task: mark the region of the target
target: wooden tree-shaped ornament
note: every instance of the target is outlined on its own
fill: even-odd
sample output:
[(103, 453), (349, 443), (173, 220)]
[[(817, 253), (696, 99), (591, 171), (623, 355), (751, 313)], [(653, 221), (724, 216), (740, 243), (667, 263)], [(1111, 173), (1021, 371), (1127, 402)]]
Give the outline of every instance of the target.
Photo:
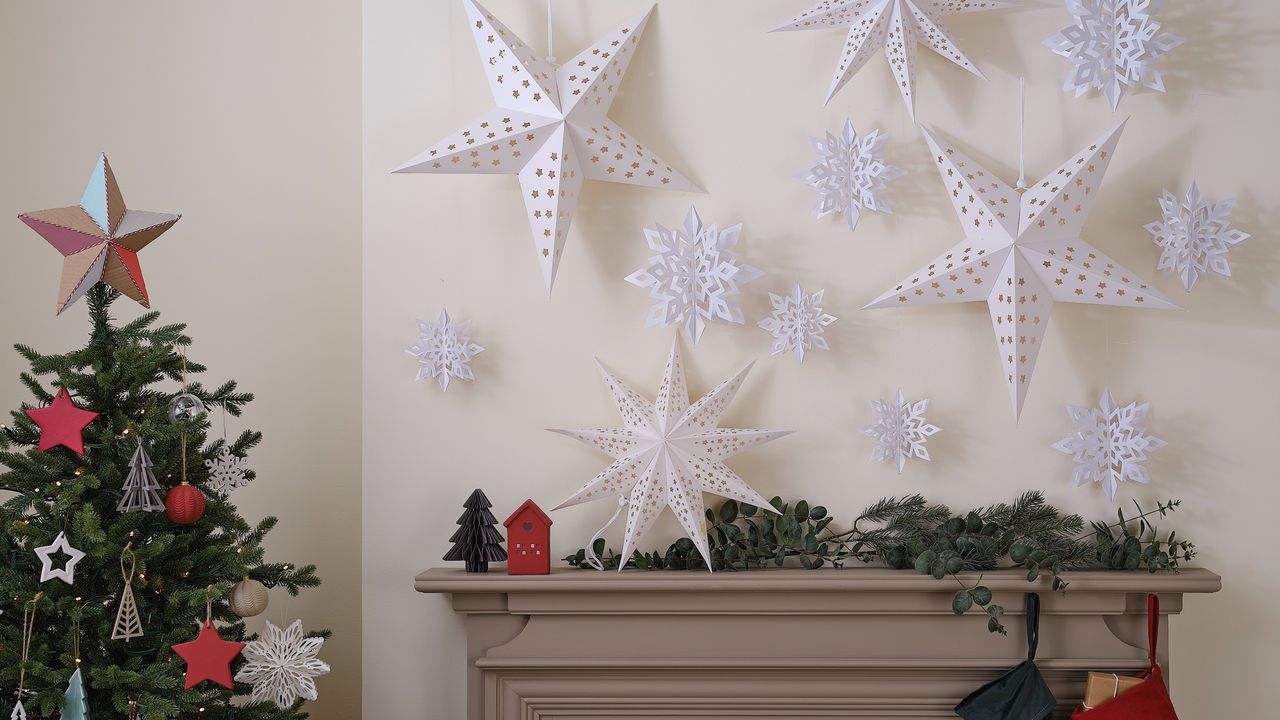
[(447, 554), (442, 558), (446, 561), (464, 561), (466, 572), (481, 573), (488, 571), (488, 563), (506, 560), (508, 555), (501, 545), (504, 539), (501, 533), (494, 527), (498, 521), (489, 509), (492, 505), (481, 489), (475, 489), (463, 505), (466, 510), (457, 521), (459, 528), (450, 539), (453, 545)]
[[(127, 640), (144, 635), (136, 602), (131, 583), (136, 570), (136, 559), (129, 544), (125, 547), (121, 557), (121, 572), (124, 584), (120, 598), (120, 602), (111, 637), (114, 640)], [(129, 566), (126, 571), (125, 563), (126, 556), (129, 560)]]
[(123, 495), (117, 507), (117, 512), (160, 512), (166, 509), (164, 503), (159, 494), (160, 486), (152, 470), (153, 464), (140, 439), (138, 445), (130, 461), (128, 474), (122, 488)]

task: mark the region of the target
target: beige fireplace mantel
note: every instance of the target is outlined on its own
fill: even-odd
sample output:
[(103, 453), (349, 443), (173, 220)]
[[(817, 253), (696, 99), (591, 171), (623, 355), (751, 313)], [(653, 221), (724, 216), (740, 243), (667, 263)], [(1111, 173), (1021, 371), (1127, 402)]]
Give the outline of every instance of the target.
[[(1066, 593), (1050, 591), (1047, 579), (1028, 584), (1022, 571), (987, 572), (983, 580), (1006, 610), (1007, 637), (989, 634), (981, 615), (954, 617), (949, 606), (958, 584), (904, 571), (864, 567), (813, 571), (775, 568), (733, 572), (555, 570), (550, 576), (506, 576), (500, 568), (485, 575), (451, 569), (430, 569), (416, 578), (418, 592), (451, 594), (453, 609), (465, 617), (468, 640), (468, 720), (700, 719), (905, 718), (955, 718), (951, 708), (964, 695), (1025, 657), (1023, 592), (1041, 592), (1042, 612), (1038, 661), (1066, 716), (1082, 695), (1087, 670), (1134, 674), (1146, 666), (1145, 593), (1158, 592), (1165, 615), (1181, 613), (1183, 594), (1218, 592), (1221, 578), (1205, 569), (1192, 569), (1176, 574), (1085, 572), (1069, 573)], [(1167, 678), (1169, 638), (1166, 619), (1162, 620), (1161, 657)]]

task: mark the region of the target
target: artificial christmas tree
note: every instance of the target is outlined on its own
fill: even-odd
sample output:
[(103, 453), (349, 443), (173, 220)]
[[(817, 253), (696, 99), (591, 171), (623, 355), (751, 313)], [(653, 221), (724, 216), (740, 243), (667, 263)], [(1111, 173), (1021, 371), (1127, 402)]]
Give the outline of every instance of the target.
[[(35, 401), (13, 412), (13, 423), (0, 433), (0, 490), (13, 494), (0, 505), (0, 555), (10, 560), (0, 566), (0, 697), (13, 698), (22, 676), (24, 709), (31, 720), (48, 720), (58, 713), (75, 670), (81, 669), (88, 717), (106, 718), (136, 715), (141, 720), (235, 717), (239, 720), (299, 720), (301, 701), (283, 710), (270, 701), (231, 707), (237, 692), (209, 683), (184, 691), (185, 664), (168, 648), (194, 640), (208, 609), (224, 640), (241, 642), (253, 639), (226, 602), (232, 586), (246, 577), (292, 592), (319, 585), (314, 566), (264, 562), (263, 538), (278, 522), (271, 516), (251, 526), (221, 492), (205, 492), (206, 512), (191, 525), (177, 525), (161, 512), (118, 512), (137, 439), (145, 437), (161, 491), (178, 485), (184, 477), (195, 490), (207, 486), (208, 470), (203, 461), (215, 458), (225, 445), (222, 440), (206, 443), (209, 424), (207, 413), (178, 424), (169, 421), (167, 409), (185, 372), (182, 352), (191, 342), (182, 324), (158, 325), (158, 313), (148, 312), (130, 322), (116, 325), (108, 313), (119, 293), (100, 284), (87, 293), (91, 335), (84, 349), (48, 356), (20, 344), (17, 349), (32, 367), (20, 377)], [(85, 455), (61, 447), (38, 451), (40, 430), (23, 410), (50, 402), (60, 387), (68, 389), (81, 407), (100, 414), (84, 431)], [(40, 583), (41, 563), (33, 549), (49, 544), (62, 530), (83, 554), (72, 583)], [(119, 562), (126, 547), (135, 555), (137, 572), (132, 578), (134, 599), (144, 634), (126, 642), (111, 639), (129, 567)], [(210, 389), (193, 380), (185, 388), (206, 406), (238, 416), (252, 397), (228, 381)], [(247, 430), (228, 444), (241, 457), (261, 440), (260, 433)], [(29, 643), (23, 643), (22, 610), (34, 599), (38, 614)], [(185, 374), (198, 377), (206, 368), (186, 358)], [(183, 469), (183, 435), (188, 455)], [(79, 666), (75, 661), (79, 625)]]
[(459, 528), (450, 539), (453, 545), (447, 554), (442, 558), (446, 561), (465, 561), (465, 572), (480, 573), (488, 571), (488, 563), (506, 560), (508, 555), (501, 545), (504, 539), (500, 532), (494, 527), (498, 521), (488, 508), (493, 506), (481, 489), (475, 489), (463, 505), (466, 510), (457, 521)]

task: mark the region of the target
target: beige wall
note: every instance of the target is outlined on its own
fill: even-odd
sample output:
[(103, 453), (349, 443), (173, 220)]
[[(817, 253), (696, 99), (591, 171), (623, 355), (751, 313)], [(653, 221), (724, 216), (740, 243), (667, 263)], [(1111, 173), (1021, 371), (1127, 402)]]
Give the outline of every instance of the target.
[[(235, 496), (246, 518), (277, 514), (282, 522), (269, 538), (268, 558), (317, 563), (325, 585), (296, 599), (276, 590), (266, 617), (277, 623), (300, 616), (307, 627), (330, 627), (335, 634), (322, 651), (334, 672), (318, 681), (322, 700), (313, 707), (316, 720), (357, 717), (360, 685), (359, 488), (359, 171), (359, 7), (351, 1), (173, 3), (151, 0), (122, 3), (5, 3), (0, 6), (0, 230), (1, 346), (20, 341), (49, 352), (81, 346), (87, 336), (83, 301), (56, 319), (52, 312), (61, 263), (58, 254), (14, 217), (18, 212), (75, 203), (99, 150), (108, 152), (128, 203), (139, 209), (183, 212), (183, 220), (140, 256), (153, 303), (166, 320), (187, 322), (195, 342), (192, 353), (209, 366), (209, 378), (234, 378), (258, 397), (241, 419), (230, 419), (231, 433), (248, 426), (264, 431), (266, 440), (250, 457), (259, 479)], [(0, 350), (0, 407), (11, 408), (28, 397), (16, 380), (21, 358)], [(115, 308), (123, 318), (136, 316), (139, 307), (123, 300)]]

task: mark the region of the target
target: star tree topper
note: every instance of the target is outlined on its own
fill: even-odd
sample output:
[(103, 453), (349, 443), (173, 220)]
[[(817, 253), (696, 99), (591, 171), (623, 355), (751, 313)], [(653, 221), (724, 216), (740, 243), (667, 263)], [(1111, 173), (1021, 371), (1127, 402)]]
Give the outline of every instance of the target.
[(18, 217), (64, 255), (63, 273), (56, 306), (58, 315), (99, 282), (104, 282), (148, 308), (150, 304), (137, 254), (140, 250), (168, 230), (181, 216), (176, 214), (128, 210), (106, 156), (101, 154), (94, 168), (79, 205), (24, 213)]
[(579, 440), (615, 457), (615, 461), (554, 509), (559, 509), (598, 499), (626, 496), (629, 503), (620, 570), (624, 566), (664, 508), (670, 507), (703, 558), (710, 558), (706, 537), (704, 491), (774, 512), (769, 502), (726, 466), (722, 461), (791, 432), (717, 427), (721, 417), (738, 391), (752, 365), (746, 367), (690, 405), (678, 338), (673, 344), (656, 402), (651, 402), (599, 364), (600, 369), (623, 421), (624, 428), (601, 428), (578, 430), (552, 430)]
[(39, 450), (46, 451), (60, 445), (82, 455), (84, 455), (83, 429), (97, 417), (98, 413), (77, 407), (66, 388), (61, 388), (50, 405), (43, 408), (31, 408), (24, 412), (40, 427), (41, 433), (38, 445)]
[(990, 0), (824, 0), (776, 29), (772, 32), (848, 28), (843, 50), (824, 102), (829, 103), (832, 98), (875, 53), (882, 48), (913, 121), (915, 116), (915, 102), (913, 81), (918, 43), (923, 43), (943, 57), (983, 79), (985, 75), (968, 58), (941, 26), (940, 18), (945, 15), (1014, 7), (1013, 3)]
[(607, 117), (652, 9), (613, 32), (560, 67), (538, 57), (523, 41), (474, 0), (463, 0), (497, 108), (485, 114), (395, 170), (412, 173), (514, 174), (518, 176), (547, 290), (553, 286), (582, 184), (586, 179), (697, 192), (700, 189)]
[(986, 301), (989, 310), (1015, 416), (1020, 415), (1054, 302), (1164, 309), (1181, 308), (1079, 236), (1123, 128), (1122, 122), (1019, 196), (1014, 189), (949, 144), (924, 131), (944, 182), (967, 238), (865, 307), (880, 308)]
[(1159, 449), (1168, 444), (1162, 439), (1146, 434), (1145, 420), (1149, 411), (1149, 403), (1132, 402), (1124, 406), (1117, 405), (1110, 391), (1105, 389), (1098, 408), (1067, 406), (1068, 414), (1076, 425), (1073, 435), (1058, 441), (1052, 447), (1061, 452), (1073, 455), (1073, 459), (1078, 465), (1072, 475), (1072, 485), (1077, 487), (1094, 482), (1101, 483), (1110, 500), (1114, 500), (1120, 482), (1129, 481), (1148, 484), (1151, 480), (1142, 464), (1147, 458), (1147, 452)]
[(211, 619), (206, 619), (202, 625), (196, 640), (172, 646), (173, 651), (185, 660), (188, 666), (185, 677), (185, 688), (190, 689), (206, 679), (228, 688), (234, 688), (229, 665), (245, 647), (245, 643), (221, 639)]

